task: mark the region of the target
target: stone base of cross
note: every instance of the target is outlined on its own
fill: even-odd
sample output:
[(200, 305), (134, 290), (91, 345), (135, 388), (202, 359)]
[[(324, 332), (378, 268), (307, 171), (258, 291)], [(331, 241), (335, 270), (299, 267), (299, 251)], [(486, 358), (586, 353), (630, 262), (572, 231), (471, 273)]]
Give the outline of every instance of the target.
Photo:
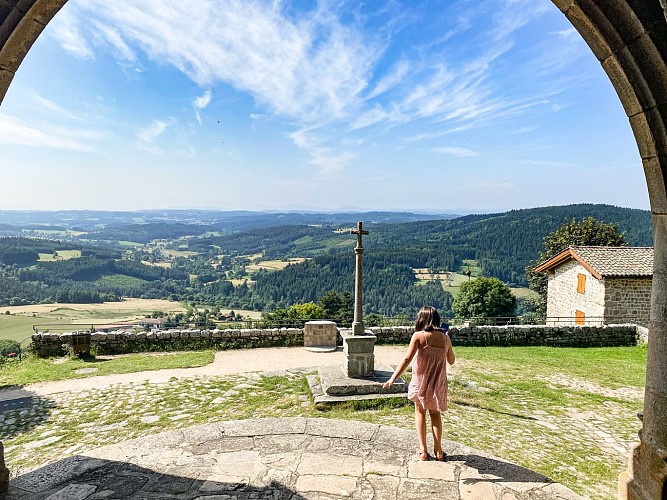
[(359, 334), (351, 330), (341, 330), (340, 333), (343, 340), (343, 349), (345, 356), (345, 362), (343, 369), (346, 376), (351, 378), (372, 377), (374, 373), (375, 368), (374, 347), (377, 337), (368, 330), (363, 334)]

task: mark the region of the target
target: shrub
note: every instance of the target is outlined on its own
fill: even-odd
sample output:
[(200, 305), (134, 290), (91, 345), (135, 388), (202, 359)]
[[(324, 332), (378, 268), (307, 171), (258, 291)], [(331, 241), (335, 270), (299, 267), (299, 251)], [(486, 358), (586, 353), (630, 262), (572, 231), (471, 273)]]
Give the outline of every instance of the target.
[(13, 353), (17, 356), (21, 349), (20, 345), (17, 341), (13, 340), (5, 339), (0, 339), (0, 357), (8, 357), (8, 353)]

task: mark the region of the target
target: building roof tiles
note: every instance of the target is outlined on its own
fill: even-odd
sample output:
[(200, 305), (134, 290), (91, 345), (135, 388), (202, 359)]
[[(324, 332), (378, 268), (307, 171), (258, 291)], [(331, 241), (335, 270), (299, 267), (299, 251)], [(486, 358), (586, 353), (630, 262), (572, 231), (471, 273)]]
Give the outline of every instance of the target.
[(652, 247), (619, 247), (597, 246), (571, 246), (534, 269), (539, 272), (551, 270), (555, 267), (571, 259), (577, 260), (593, 274), (596, 278), (601, 279), (605, 277), (651, 277), (653, 273), (653, 261), (654, 253)]

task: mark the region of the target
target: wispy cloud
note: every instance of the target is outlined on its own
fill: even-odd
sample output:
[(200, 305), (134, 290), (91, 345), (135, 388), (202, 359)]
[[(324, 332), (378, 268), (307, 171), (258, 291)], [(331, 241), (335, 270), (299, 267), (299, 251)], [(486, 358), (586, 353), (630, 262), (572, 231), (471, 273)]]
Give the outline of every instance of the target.
[(93, 21), (93, 25), (95, 29), (95, 33), (105, 42), (109, 44), (113, 49), (114, 56), (119, 60), (125, 62), (136, 62), (137, 58), (134, 52), (125, 41), (120, 33), (116, 28), (98, 21)]
[(58, 41), (64, 50), (79, 59), (94, 59), (94, 53), (81, 30), (79, 21), (72, 13), (72, 9), (62, 9), (53, 24), (53, 35)]
[(365, 98), (368, 100), (372, 99), (382, 94), (402, 83), (410, 71), (410, 62), (404, 59), (399, 61), (394, 66), (387, 74), (381, 77), (373, 89)]
[(136, 136), (139, 141), (139, 148), (154, 154), (160, 154), (165, 151), (154, 143), (166, 130), (176, 122), (175, 118), (171, 117), (165, 120), (155, 120), (147, 127), (140, 130), (136, 133)]
[(64, 108), (52, 101), (32, 91), (31, 95), (31, 99), (37, 107), (41, 113), (48, 114), (74, 121), (82, 121), (82, 118)]
[[(460, 22), (432, 45), (408, 46), (386, 58), (398, 32), (409, 27), (419, 29), (421, 11), (388, 5), (379, 12), (361, 5), (351, 10), (354, 14), (344, 16), (338, 11), (339, 3), (323, 1), (295, 15), (295, 5), (281, 0), (209, 0), (173, 2), (162, 0), (126, 0), (121, 3), (102, 0), (73, 1), (72, 12), (85, 21), (89, 39), (110, 45), (117, 58), (135, 63), (145, 56), (158, 64), (174, 66), (204, 90), (222, 82), (254, 98), (259, 114), (281, 118), (295, 130), (288, 135), (297, 147), (304, 149), (321, 171), (341, 171), (354, 155), (337, 149), (343, 143), (340, 134), (361, 130), (369, 134), (380, 134), (409, 123), (420, 123), (424, 128), (423, 138), (485, 126), (525, 113), (545, 101), (536, 91), (510, 96), (505, 86), (495, 81), (494, 69), (513, 46), (516, 33), (548, 8), (548, 2), (531, 0), (486, 0), (479, 8), (494, 12), (487, 27), (474, 26), (477, 17), (471, 13), (459, 14)], [(62, 21), (60, 41), (68, 46), (73, 54), (93, 54), (82, 35), (83, 23), (72, 18)], [(466, 50), (469, 56), (460, 61), (447, 42), (459, 32), (481, 31)], [(208, 89), (192, 103), (198, 123), (202, 123), (200, 111), (210, 104), (212, 97)], [(433, 127), (442, 129), (444, 123), (449, 132), (432, 131)]]
[(347, 164), (353, 159), (354, 155), (349, 152), (335, 153), (329, 148), (317, 148), (313, 150), (311, 161), (312, 164), (318, 167), (318, 172), (320, 176), (327, 177), (334, 177), (340, 175), (344, 170)]
[(195, 115), (197, 120), (200, 125), (202, 124), (201, 116), (200, 115), (200, 111), (206, 108), (210, 103), (212, 99), (212, 93), (210, 89), (205, 91), (203, 95), (197, 97), (193, 102), (193, 106), (195, 110)]
[(455, 156), (460, 157), (470, 157), (479, 156), (480, 152), (471, 149), (453, 146), (445, 146), (443, 147), (437, 147), (432, 149), (433, 152), (442, 154), (446, 154)]
[(173, 65), (197, 83), (205, 87), (222, 80), (254, 96), (256, 100), (277, 114), (304, 122), (318, 122), (340, 116), (366, 86), (370, 71), (381, 51), (362, 32), (344, 24), (324, 4), (296, 21), (284, 13), (280, 2), (272, 4), (272, 8), (267, 8), (266, 2), (246, 2), (239, 0), (197, 2), (196, 8), (189, 2), (167, 2), (159, 0), (128, 0), (122, 4), (98, 0), (79, 5), (83, 15), (92, 16), (102, 23), (109, 23), (129, 43), (136, 45), (153, 60)]
[(0, 143), (7, 145), (18, 145), (36, 148), (46, 148), (86, 152), (90, 152), (94, 150), (90, 142), (102, 139), (102, 134), (85, 130), (51, 127), (47, 128), (27, 124), (17, 117), (0, 113)]

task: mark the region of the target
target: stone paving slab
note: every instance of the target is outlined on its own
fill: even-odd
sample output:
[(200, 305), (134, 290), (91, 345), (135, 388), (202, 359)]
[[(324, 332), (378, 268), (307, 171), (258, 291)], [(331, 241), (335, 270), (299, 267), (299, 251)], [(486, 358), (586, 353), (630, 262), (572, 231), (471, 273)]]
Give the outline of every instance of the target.
[(403, 500), (428, 498), (466, 500), (478, 499), (527, 500), (549, 499), (572, 500), (580, 498), (568, 489), (535, 472), (449, 441), (442, 443), (449, 456), (447, 462), (419, 461), (415, 452), (416, 439), (414, 431), (360, 422), (306, 418), (273, 418), (220, 422), (169, 431), (100, 448), (46, 466), (13, 479), (4, 500), (90, 500), (123, 498), (195, 500), (268, 499), (276, 500), (323, 499)]

